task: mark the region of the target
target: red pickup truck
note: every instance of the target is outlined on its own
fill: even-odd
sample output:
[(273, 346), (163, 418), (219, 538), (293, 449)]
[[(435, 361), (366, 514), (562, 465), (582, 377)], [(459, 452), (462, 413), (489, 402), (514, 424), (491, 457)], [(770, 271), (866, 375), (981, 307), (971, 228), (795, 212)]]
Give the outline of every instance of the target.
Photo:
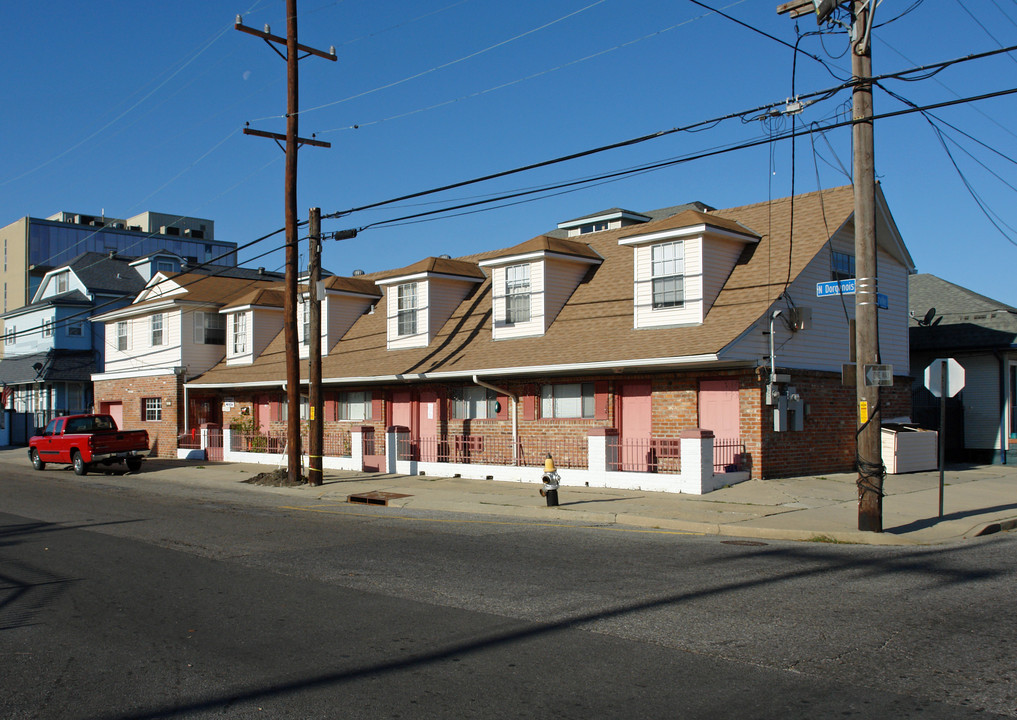
[(42, 435), (33, 436), (29, 441), (29, 456), (35, 470), (43, 470), (47, 463), (72, 464), (76, 475), (85, 475), (91, 465), (99, 463), (106, 465), (123, 461), (131, 472), (140, 469), (143, 458), (149, 454), (149, 438), (146, 430), (119, 430), (112, 416), (100, 414), (87, 415), (73, 415), (55, 418), (48, 423)]

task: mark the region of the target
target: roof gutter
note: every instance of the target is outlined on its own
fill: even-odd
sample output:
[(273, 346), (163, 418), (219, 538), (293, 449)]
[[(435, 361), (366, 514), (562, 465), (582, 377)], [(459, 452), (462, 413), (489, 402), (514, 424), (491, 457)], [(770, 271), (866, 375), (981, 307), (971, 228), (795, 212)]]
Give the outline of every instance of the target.
[(519, 464), (518, 451), (519, 447), (518, 438), (518, 395), (512, 393), (506, 389), (494, 385), (481, 380), (475, 373), (472, 377), (473, 382), (478, 385), (507, 396), (511, 399), (512, 443), (512, 463), (515, 467)]

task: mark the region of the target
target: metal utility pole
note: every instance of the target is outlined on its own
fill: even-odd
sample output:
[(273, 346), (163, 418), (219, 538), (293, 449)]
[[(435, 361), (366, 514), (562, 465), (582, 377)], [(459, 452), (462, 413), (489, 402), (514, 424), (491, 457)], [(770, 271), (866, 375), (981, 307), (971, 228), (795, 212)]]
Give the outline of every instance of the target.
[[(287, 131), (285, 137), (286, 166), (285, 171), (285, 218), (286, 236), (285, 259), (284, 326), (286, 357), (288, 478), (291, 483), (299, 482), (301, 455), (299, 345), (296, 320), (298, 260), (297, 229), (297, 151), (301, 143), (330, 148), (328, 143), (303, 139), (298, 137), (299, 95), (298, 51), (335, 61), (334, 47), (327, 53), (297, 43), (297, 17), (296, 0), (286, 0), (287, 34), (285, 38), (271, 34), (267, 25), (263, 33), (243, 26), (241, 16), (236, 17), (235, 29), (264, 39), (287, 62)], [(246, 134), (270, 137), (278, 143), (282, 136), (259, 131), (245, 130)], [(272, 43), (286, 45), (286, 55), (281, 54)]]
[[(853, 172), (856, 288), (855, 293), (855, 344), (857, 417), (856, 422), (856, 453), (858, 500), (858, 530), (882, 532), (882, 508), (884, 469), (881, 454), (881, 416), (879, 386), (867, 384), (866, 367), (879, 363), (875, 213), (875, 192), (871, 44), (874, 0), (850, 0), (852, 18), (851, 41), (853, 93)], [(793, 18), (814, 11), (818, 22), (822, 23), (841, 2), (837, 0), (791, 0), (777, 7), (778, 14), (789, 13)]]
[(322, 482), (323, 431), (323, 401), (321, 387), (322, 360), (321, 355), (321, 312), (319, 290), (321, 271), (320, 255), (321, 251), (321, 210), (315, 207), (310, 209), (309, 222), (309, 276), (308, 281), (309, 327), (308, 337), (309, 351), (309, 395), (308, 480), (310, 486), (320, 486)]

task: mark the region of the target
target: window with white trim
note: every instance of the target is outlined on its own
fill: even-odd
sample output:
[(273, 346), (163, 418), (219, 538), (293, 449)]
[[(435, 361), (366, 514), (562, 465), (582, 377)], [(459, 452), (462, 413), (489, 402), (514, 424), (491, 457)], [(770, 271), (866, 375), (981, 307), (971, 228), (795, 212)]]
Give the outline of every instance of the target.
[(303, 332), (301, 341), (304, 345), (309, 344), (309, 340), (311, 332), (310, 315), (310, 302), (306, 300), (301, 300), (300, 305), (301, 305), (302, 327)]
[(68, 292), (69, 280), (69, 272), (62, 272), (54, 276), (55, 290), (57, 294)]
[(335, 420), (363, 421), (372, 419), (372, 391), (348, 391), (338, 393), (336, 397)]
[(12, 345), (16, 343), (16, 335), (17, 331), (15, 326), (11, 326), (10, 328), (5, 329), (4, 334), (4, 345)]
[(143, 398), (143, 416), (145, 421), (160, 421), (162, 418), (161, 414), (162, 406), (160, 397), (155, 397), (153, 398)]
[(675, 241), (651, 246), (652, 297), (653, 309), (676, 308), (684, 308), (684, 249), (682, 241)]
[(164, 344), (164, 313), (158, 313), (151, 316), (151, 346), (159, 346)]
[(126, 351), (128, 348), (128, 321), (118, 321), (116, 324), (116, 346), (118, 351)]
[(225, 317), (217, 312), (209, 312), (195, 311), (194, 316), (194, 326), (193, 340), (195, 344), (202, 344), (225, 345)]
[(595, 389), (593, 383), (571, 383), (567, 384), (549, 384), (541, 386), (541, 395), (540, 414), (542, 418), (593, 418), (595, 414)]
[(233, 319), (233, 350), (234, 354), (243, 354), (247, 352), (247, 313), (239, 312), (234, 314)]
[(468, 386), (454, 389), (452, 399), (452, 419), (479, 419), (496, 418), (498, 409), (496, 393), (488, 388), (477, 386)]
[(401, 284), (397, 288), (397, 336), (408, 336), (417, 334), (417, 282)]
[(43, 320), (41, 327), (41, 333), (42, 337), (52, 337), (54, 333), (54, 322), (51, 320)]
[(83, 334), (84, 320), (79, 319), (77, 320), (72, 320), (67, 322), (66, 327), (66, 334), (69, 336), (82, 336)]
[(505, 323), (510, 324), (528, 322), (530, 318), (531, 299), (530, 290), (530, 264), (522, 264), (505, 267)]

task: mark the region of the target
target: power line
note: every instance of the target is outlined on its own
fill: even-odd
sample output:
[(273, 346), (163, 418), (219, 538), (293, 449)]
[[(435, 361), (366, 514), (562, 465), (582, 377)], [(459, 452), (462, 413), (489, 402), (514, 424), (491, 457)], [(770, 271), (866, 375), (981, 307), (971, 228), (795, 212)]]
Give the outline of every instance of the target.
[[(805, 130), (795, 130), (770, 137), (748, 141), (720, 149), (715, 149), (679, 158), (661, 161), (642, 166), (638, 169), (631, 169), (602, 174), (586, 180), (577, 180), (560, 183), (544, 189), (557, 189), (656, 170), (730, 152), (752, 148), (777, 140), (787, 140), (813, 132), (812, 128)], [(1017, 93), (1017, 87), (1005, 90), (913, 108), (877, 114), (867, 117), (845, 120), (829, 124), (820, 128), (822, 132), (866, 122), (891, 118), (959, 104), (1009, 95)], [(403, 223), (408, 220), (438, 215), (442, 213), (536, 194), (542, 190), (532, 190), (501, 195), (490, 199), (477, 201), (376, 222), (360, 227), (357, 231), (394, 223)], [(343, 216), (358, 210), (329, 214), (330, 218)], [(467, 183), (460, 183), (455, 186), (460, 186)], [(376, 207), (380, 203), (368, 207)], [(427, 192), (413, 195), (418, 196)]]

